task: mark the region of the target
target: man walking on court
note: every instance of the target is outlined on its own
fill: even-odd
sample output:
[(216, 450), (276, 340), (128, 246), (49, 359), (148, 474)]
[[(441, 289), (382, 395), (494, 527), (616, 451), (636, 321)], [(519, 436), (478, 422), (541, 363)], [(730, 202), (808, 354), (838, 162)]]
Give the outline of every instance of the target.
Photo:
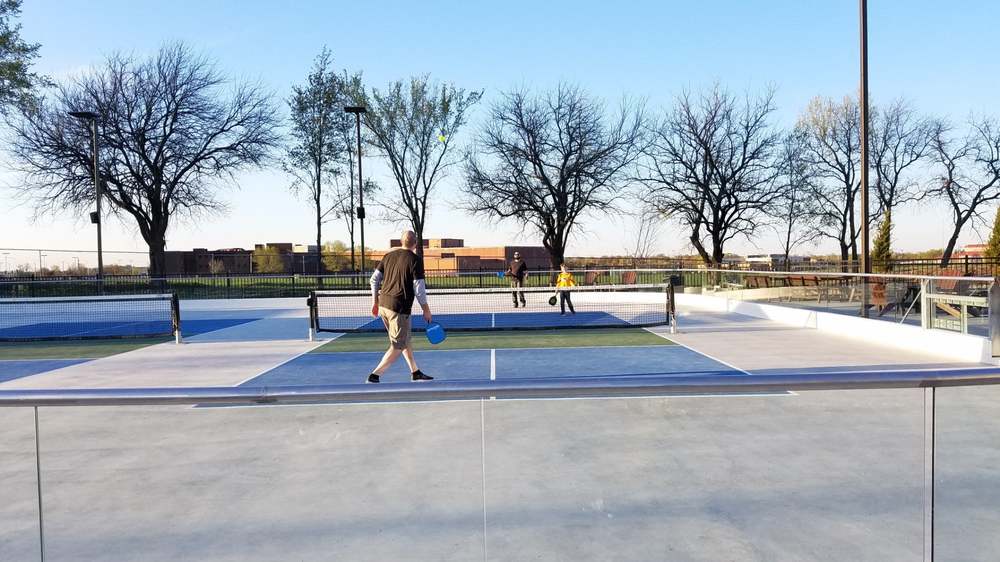
[(414, 299), (421, 305), (424, 321), (429, 325), (433, 319), (427, 300), (423, 261), (416, 253), (416, 234), (408, 230), (401, 235), (402, 248), (387, 253), (378, 265), (370, 279), (370, 284), (373, 301), (371, 312), (373, 316), (381, 318), (387, 330), (389, 346), (381, 361), (367, 378), (367, 383), (380, 383), (380, 376), (402, 355), (411, 370), (411, 381), (416, 382), (434, 379), (420, 371), (414, 358), (411, 337), (411, 312)]
[(524, 294), (520, 289), (523, 288), (527, 269), (525, 262), (521, 258), (520, 253), (515, 251), (506, 273), (510, 278), (514, 308), (518, 308), (518, 297), (520, 297), (520, 303), (522, 307), (526, 306)]

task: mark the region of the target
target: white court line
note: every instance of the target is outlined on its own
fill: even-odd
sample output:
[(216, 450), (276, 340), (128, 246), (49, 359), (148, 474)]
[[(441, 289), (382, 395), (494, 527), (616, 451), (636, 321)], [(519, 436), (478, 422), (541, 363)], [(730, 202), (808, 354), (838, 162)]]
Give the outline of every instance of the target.
[(20, 362), (47, 361), (54, 361), (52, 360), (61, 361), (68, 360), (72, 361), (79, 360), (91, 360), (100, 359), (104, 357), (64, 357), (62, 358), (39, 358), (17, 359), (0, 359), (0, 363), (9, 362)]
[(272, 366), (252, 376), (237, 383), (232, 387), (238, 387), (266, 373), (292, 361), (302, 356), (311, 352), (325, 344), (327, 341), (318, 341), (316, 342), (309, 342), (317, 344), (312, 347), (287, 359), (283, 360)]
[[(567, 397), (503, 398), (490, 397), (490, 400), (512, 402), (535, 401), (613, 400), (656, 399), (687, 398), (747, 398), (797, 396), (797, 393), (790, 391), (780, 392), (732, 392), (710, 393), (660, 394), (633, 396), (613, 396), (609, 397), (595, 396)], [(448, 404), (479, 401), (483, 402), (483, 398), (470, 398), (466, 399), (430, 400), (410, 400), (367, 402), (324, 402), (302, 403), (266, 403), (244, 404), (215, 404), (191, 405), (188, 409), (197, 410), (205, 410), (270, 407), (320, 407), (343, 406), (371, 406), (417, 404)]]
[(668, 334), (662, 334), (650, 331), (653, 334), (672, 342), (677, 345), (688, 350), (708, 358), (732, 369), (740, 372), (746, 375), (751, 375), (751, 373), (728, 362), (693, 348), (674, 339), (670, 339)]
[(490, 361), (490, 380), (495, 382), (496, 378), (496, 350), (491, 348)]
[(485, 402), (480, 399), (481, 411), (481, 449), (482, 471), (482, 485), (483, 507), (483, 548), (484, 562), (488, 561), (487, 520), (487, 483), (486, 446), (486, 441)]
[[(753, 376), (750, 372), (744, 369), (738, 367), (728, 362), (698, 350), (692, 347), (675, 340), (668, 337), (668, 334), (662, 334), (646, 329), (651, 333), (668, 340), (683, 348), (687, 349), (733, 369), (746, 375)], [(787, 391), (778, 395), (798, 396), (798, 393), (791, 391)]]
[[(628, 348), (642, 348), (653, 347), (667, 349), (676, 349), (686, 347), (678, 343), (677, 346), (653, 344), (646, 345), (614, 345), (596, 346), (592, 345), (578, 346), (561, 346), (503, 347), (494, 349), (511, 350), (548, 350), (571, 349), (605, 349)], [(458, 349), (423, 349), (415, 350), (415, 354), (430, 351), (442, 353), (447, 352), (476, 351), (487, 351), (491, 348), (462, 348)], [(330, 351), (325, 353), (382, 353), (385, 351)]]

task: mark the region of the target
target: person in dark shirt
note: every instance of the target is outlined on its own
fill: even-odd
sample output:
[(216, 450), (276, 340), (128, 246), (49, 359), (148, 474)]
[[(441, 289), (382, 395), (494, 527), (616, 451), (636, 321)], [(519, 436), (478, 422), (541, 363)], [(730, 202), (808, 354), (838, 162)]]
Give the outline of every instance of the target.
[(389, 347), (378, 365), (367, 378), (367, 383), (380, 383), (380, 376), (402, 355), (411, 370), (411, 381), (416, 382), (434, 379), (420, 371), (413, 354), (411, 335), (411, 316), (413, 301), (417, 301), (422, 309), (424, 321), (429, 325), (432, 321), (432, 314), (427, 300), (423, 261), (416, 253), (416, 234), (412, 231), (405, 231), (401, 237), (403, 248), (391, 251), (385, 255), (371, 276), (370, 283), (372, 298), (372, 316), (381, 318), (387, 330), (389, 342)]
[(524, 294), (520, 289), (523, 288), (527, 271), (527, 267), (524, 261), (522, 260), (519, 252), (515, 252), (513, 256), (514, 259), (510, 262), (506, 274), (510, 279), (512, 290), (512, 295), (514, 307), (518, 308), (518, 298), (520, 298), (520, 303), (522, 307), (526, 305)]

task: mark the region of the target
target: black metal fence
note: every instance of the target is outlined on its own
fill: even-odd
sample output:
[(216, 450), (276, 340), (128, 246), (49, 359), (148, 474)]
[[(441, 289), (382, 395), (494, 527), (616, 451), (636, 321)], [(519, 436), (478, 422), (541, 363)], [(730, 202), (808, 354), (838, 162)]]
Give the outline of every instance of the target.
[[(316, 290), (362, 290), (368, 287), (367, 275), (345, 274), (321, 276), (292, 274), (204, 275), (150, 277), (146, 275), (106, 275), (102, 281), (93, 276), (61, 277), (37, 277), (29, 274), (12, 277), (0, 276), (0, 298), (141, 294), (171, 292), (183, 299), (221, 299), (303, 297)], [(653, 258), (644, 260), (631, 260), (619, 258), (589, 258), (572, 263), (577, 283), (583, 285), (660, 283), (665, 281), (669, 271), (678, 271), (680, 285), (703, 286), (706, 282), (697, 271), (705, 269), (701, 261)], [(873, 264), (874, 272), (910, 275), (958, 275), (992, 277), (1000, 276), (1000, 259), (966, 257), (955, 260), (946, 268), (942, 268), (938, 260), (923, 259), (903, 260)], [(498, 288), (510, 286), (510, 279), (497, 271), (470, 271), (436, 270), (427, 272), (428, 288)], [(787, 269), (797, 272), (855, 272), (859, 270), (857, 262), (810, 262), (795, 265)], [(528, 272), (525, 285), (531, 287), (551, 286), (556, 273), (546, 270), (533, 270)], [(721, 268), (734, 271), (786, 271), (786, 269), (768, 264), (725, 263)]]

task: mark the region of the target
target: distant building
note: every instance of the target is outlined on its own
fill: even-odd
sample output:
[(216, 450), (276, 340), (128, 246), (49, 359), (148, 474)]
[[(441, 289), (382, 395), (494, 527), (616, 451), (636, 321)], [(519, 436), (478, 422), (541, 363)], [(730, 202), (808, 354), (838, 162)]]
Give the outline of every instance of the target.
[(189, 251), (165, 251), (165, 275), (201, 275), (224, 274), (246, 274), (251, 272), (253, 252), (240, 248), (234, 248), (210, 250), (203, 248), (196, 248)]
[[(511, 246), (465, 247), (463, 239), (442, 238), (423, 240), (425, 269), (429, 271), (503, 271), (515, 252), (520, 252), (522, 258), (530, 269), (550, 269), (549, 253), (542, 246)], [(376, 250), (371, 253), (371, 259), (380, 260), (385, 254), (392, 249), (401, 247), (400, 239), (391, 239), (389, 243), (389, 251)]]
[[(779, 269), (785, 267), (785, 258), (784, 254), (762, 254), (748, 255), (745, 262), (750, 265), (750, 269), (757, 267), (762, 267), (768, 269)], [(799, 256), (791, 255), (788, 260), (790, 265), (802, 265), (810, 262), (810, 258), (805, 256)]]
[[(268, 242), (254, 245), (254, 250), (235, 248), (212, 250), (198, 248), (188, 251), (166, 251), (166, 275), (215, 275), (261, 273), (261, 264), (266, 261), (266, 273), (303, 274), (315, 274), (318, 270), (320, 256), (315, 245), (297, 244), (286, 242)], [(483, 271), (502, 271), (513, 257), (514, 252), (520, 252), (529, 269), (546, 269), (550, 268), (548, 253), (542, 246), (529, 246), (465, 247), (463, 239), (424, 239), (424, 257), (425, 269), (430, 272)], [(334, 255), (323, 254), (324, 273), (345, 272), (350, 269), (349, 259), (338, 259)], [(371, 261), (379, 261), (389, 250), (371, 250), (366, 257)], [(390, 249), (402, 246), (397, 238), (389, 242)], [(265, 259), (260, 256), (263, 251), (270, 255)]]
[(972, 258), (980, 258), (984, 257), (987, 246), (986, 244), (969, 244), (964, 246), (961, 250), (954, 253), (952, 258), (963, 258), (967, 257)]

